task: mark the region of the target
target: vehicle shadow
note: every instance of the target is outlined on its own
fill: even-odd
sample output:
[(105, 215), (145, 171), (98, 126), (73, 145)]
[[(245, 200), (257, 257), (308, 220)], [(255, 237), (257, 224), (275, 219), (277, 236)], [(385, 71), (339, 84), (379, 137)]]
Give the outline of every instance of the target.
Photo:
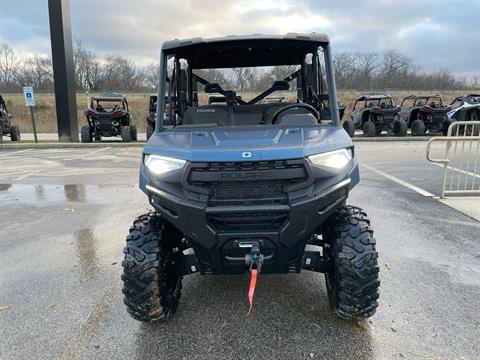
[(248, 276), (205, 276), (195, 275), (186, 279), (180, 306), (176, 315), (169, 321), (150, 324), (141, 324), (136, 339), (136, 359), (162, 358), (209, 359), (240, 359), (244, 358), (273, 359), (327, 358), (332, 359), (371, 359), (373, 355), (372, 340), (368, 321), (350, 322), (339, 319), (333, 315), (329, 307), (322, 275), (305, 272), (301, 274), (281, 275), (272, 275), (260, 277), (257, 286), (253, 313), (247, 316), (247, 306)]

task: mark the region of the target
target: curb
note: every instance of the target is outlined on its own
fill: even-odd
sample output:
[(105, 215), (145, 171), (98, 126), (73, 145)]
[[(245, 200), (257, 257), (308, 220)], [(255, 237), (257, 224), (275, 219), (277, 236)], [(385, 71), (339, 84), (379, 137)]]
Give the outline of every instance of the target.
[(384, 136), (386, 137), (354, 137), (351, 139), (355, 142), (417, 142), (422, 141), (426, 142), (432, 138), (432, 136), (427, 136), (405, 137), (388, 137)]
[(147, 143), (143, 141), (129, 143), (115, 142), (91, 143), (18, 143), (12, 144), (10, 143), (1, 145), (0, 150), (31, 149), (48, 149), (71, 148), (93, 148), (116, 147), (124, 148), (137, 147), (143, 147)]

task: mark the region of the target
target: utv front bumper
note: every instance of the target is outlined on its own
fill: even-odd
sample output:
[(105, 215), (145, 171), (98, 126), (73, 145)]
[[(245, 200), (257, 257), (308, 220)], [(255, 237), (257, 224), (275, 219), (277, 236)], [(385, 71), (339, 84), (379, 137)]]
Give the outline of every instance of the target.
[[(278, 273), (299, 272), (302, 266), (302, 258), (307, 242), (312, 239), (313, 234), (334, 211), (345, 203), (353, 179), (358, 179), (358, 167), (355, 163), (349, 171), (334, 177), (323, 179), (318, 183), (312, 180), (313, 175), (305, 161), (307, 173), (304, 183), (294, 185), (283, 200), (276, 195), (274, 184), (255, 180), (243, 182), (250, 187), (249, 192), (260, 191), (268, 196), (267, 201), (241, 200), (242, 183), (231, 181), (226, 188), (219, 182), (211, 183), (213, 187), (203, 194), (195, 192), (196, 188), (189, 179), (193, 179), (195, 183), (205, 185), (201, 172), (193, 172), (195, 166), (189, 166), (182, 181), (180, 193), (153, 179), (145, 186), (151, 205), (184, 234), (194, 249), (202, 273), (221, 274), (237, 274), (249, 269), (243, 260), (248, 250), (241, 245), (253, 241), (260, 243), (265, 260), (261, 273)], [(283, 173), (277, 169), (279, 174)]]

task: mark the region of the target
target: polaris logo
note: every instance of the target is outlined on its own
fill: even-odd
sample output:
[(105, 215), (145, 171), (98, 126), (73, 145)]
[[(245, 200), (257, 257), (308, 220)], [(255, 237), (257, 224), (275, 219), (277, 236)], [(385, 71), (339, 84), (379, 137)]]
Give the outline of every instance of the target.
[(197, 111), (195, 112), (200, 113), (215, 113), (215, 109), (197, 109)]
[(226, 172), (220, 174), (220, 178), (223, 180), (233, 180), (254, 179), (267, 179), (272, 178), (276, 175), (272, 172), (264, 171), (250, 171), (246, 172), (234, 172), (230, 173)]
[(243, 158), (250, 158), (252, 157), (252, 153), (250, 152), (243, 152), (242, 155)]

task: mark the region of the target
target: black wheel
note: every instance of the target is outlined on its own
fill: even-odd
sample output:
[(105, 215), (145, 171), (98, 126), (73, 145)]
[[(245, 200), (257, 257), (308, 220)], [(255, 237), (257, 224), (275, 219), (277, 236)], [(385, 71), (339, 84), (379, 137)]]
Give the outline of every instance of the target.
[(367, 120), (363, 125), (363, 130), (364, 136), (370, 137), (374, 137), (376, 134), (376, 128), (374, 122), (370, 120)]
[(81, 142), (84, 143), (89, 143), (93, 141), (93, 136), (91, 130), (89, 126), (82, 126), (81, 131)]
[(125, 142), (131, 142), (132, 140), (132, 131), (130, 126), (123, 126), (121, 129), (121, 133), (122, 141)]
[(13, 126), (10, 127), (10, 135), (11, 141), (20, 141), (20, 131), (18, 126), (13, 125)]
[(407, 132), (407, 125), (405, 121), (396, 116), (395, 119), (393, 131), (394, 135), (398, 137), (402, 137), (406, 136)]
[(411, 125), (411, 132), (412, 136), (424, 136), (425, 134), (425, 125), (423, 121), (418, 119), (416, 120), (414, 120)]
[(145, 322), (168, 318), (174, 315), (178, 307), (182, 287), (183, 269), (181, 243), (183, 236), (176, 228), (164, 219), (159, 213), (152, 212), (140, 216), (136, 219), (129, 231), (126, 247), (124, 248), (123, 275), (122, 274), (124, 300), (127, 310), (134, 319)]
[(152, 135), (154, 131), (153, 127), (149, 125), (148, 125), (146, 129), (146, 140), (148, 141), (149, 139)]
[(343, 123), (343, 127), (348, 134), (349, 136), (353, 138), (355, 133), (355, 127), (352, 120), (345, 120)]
[(357, 320), (367, 318), (374, 314), (378, 305), (379, 291), (379, 268), (377, 262), (378, 255), (375, 246), (375, 241), (367, 214), (360, 207), (346, 206), (336, 211), (329, 219), (323, 235), (325, 242), (324, 250), (326, 255), (332, 259), (333, 271), (325, 274), (326, 284), (330, 305), (334, 313), (339, 317), (350, 320)]
[(132, 125), (131, 127), (130, 125), (131, 131), (131, 135), (132, 141), (137, 141), (137, 130), (136, 126)]

